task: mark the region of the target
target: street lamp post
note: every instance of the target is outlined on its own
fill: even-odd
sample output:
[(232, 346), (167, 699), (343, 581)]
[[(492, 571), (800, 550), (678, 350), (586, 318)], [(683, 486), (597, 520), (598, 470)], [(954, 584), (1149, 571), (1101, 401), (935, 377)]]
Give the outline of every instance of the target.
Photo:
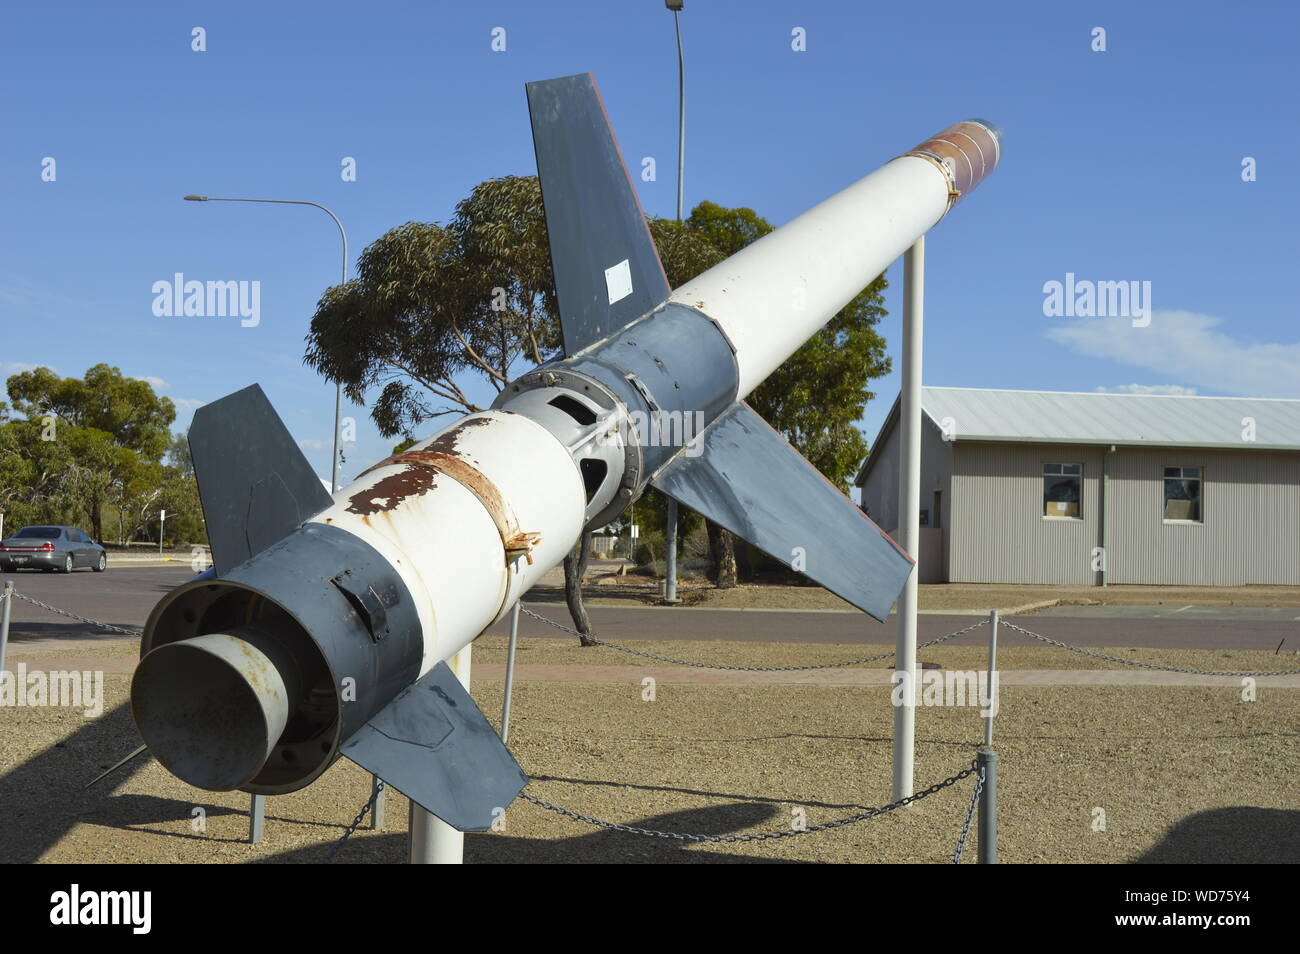
[[(320, 204), (303, 200), (291, 200), (248, 198), (214, 197), (190, 194), (183, 197), (188, 201), (222, 201), (306, 205), (320, 209), (330, 216), (338, 228), (342, 239), (342, 260), (341, 283), (346, 285), (348, 265), (348, 246), (346, 233), (340, 220), (331, 210)], [(337, 493), (340, 481), (340, 459), (339, 448), (341, 425), (341, 384), (336, 383), (331, 474), (331, 494)]]
[[(684, 59), (681, 39), (679, 14), (684, 5), (684, 0), (665, 0), (666, 7), (673, 12), (677, 44), (679, 71), (679, 129), (676, 216), (678, 225), (682, 225), (683, 215), (684, 172)], [(664, 600), (669, 603), (677, 603), (677, 544), (678, 502), (673, 498), (668, 496), (665, 533), (666, 539)]]

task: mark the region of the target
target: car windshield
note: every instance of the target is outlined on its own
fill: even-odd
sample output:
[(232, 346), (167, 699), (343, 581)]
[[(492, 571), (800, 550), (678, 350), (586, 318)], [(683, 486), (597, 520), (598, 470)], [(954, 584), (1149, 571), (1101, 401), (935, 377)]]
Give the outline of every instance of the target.
[(15, 538), (57, 539), (61, 534), (61, 528), (55, 527), (24, 527), (15, 534)]

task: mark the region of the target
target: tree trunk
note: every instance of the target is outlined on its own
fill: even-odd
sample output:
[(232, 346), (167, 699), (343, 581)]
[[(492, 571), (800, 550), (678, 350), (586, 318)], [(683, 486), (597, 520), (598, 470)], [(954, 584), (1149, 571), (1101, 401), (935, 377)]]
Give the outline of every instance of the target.
[(721, 589), (732, 588), (737, 585), (737, 573), (734, 540), (730, 532), (710, 521), (706, 521), (712, 567), (711, 579), (715, 586)]
[(586, 637), (591, 631), (590, 621), (583, 601), (582, 584), (587, 568), (591, 542), (591, 532), (583, 531), (574, 549), (563, 561), (565, 584), (565, 598), (576, 629), (584, 634), (580, 641), (582, 646), (595, 646), (595, 642)]

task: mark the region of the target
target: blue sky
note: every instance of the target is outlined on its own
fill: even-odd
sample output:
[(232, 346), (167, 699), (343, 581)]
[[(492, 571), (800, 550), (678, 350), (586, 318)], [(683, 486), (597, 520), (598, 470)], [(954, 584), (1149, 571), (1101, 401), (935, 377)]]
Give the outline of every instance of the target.
[[(409, 220), (444, 221), (475, 183), (494, 176), (535, 172), (523, 86), (527, 80), (594, 71), (627, 160), (656, 157), (658, 181), (637, 183), (647, 212), (672, 216), (675, 203), (676, 61), (671, 17), (661, 2), (73, 4), (9, 6), (0, 43), (0, 374), (39, 364), (77, 375), (100, 360), (152, 380), (182, 408), (181, 428), (195, 406), (259, 381), (320, 474), (327, 475), (333, 389), (302, 365), (303, 337), (319, 293), (339, 278), (339, 235), (326, 215), (312, 208), (180, 201), (185, 193), (306, 199), (330, 206), (344, 221), (355, 254), (386, 230)], [(1300, 154), (1296, 117), (1298, 8), (1292, 3), (1088, 3), (917, 4), (689, 2), (682, 18), (687, 57), (687, 201), (751, 206), (779, 225), (955, 120), (982, 115), (1005, 129), (1002, 167), (929, 236), (925, 380), (928, 385), (1073, 390), (1159, 387), (1213, 394), (1300, 397), (1300, 343), (1294, 294), (1300, 190), (1287, 163)], [(242, 328), (237, 318), (156, 318), (151, 287), (178, 272), (191, 279), (260, 281), (261, 324)], [(1077, 279), (1150, 282), (1154, 319), (1143, 329), (1122, 318), (1046, 318), (1043, 284)], [(360, 424), (345, 479), (388, 452), (362, 409), (350, 409)], [(902, 266), (893, 265), (883, 333), (897, 356)], [(872, 438), (898, 388), (891, 374), (861, 424)], [(342, 157), (356, 158), (356, 182), (340, 178)], [(1258, 181), (1242, 182), (1243, 157), (1255, 158)], [(192, 28), (206, 29), (206, 52), (191, 51)], [(506, 51), (491, 51), (492, 28), (506, 29)], [(1093, 28), (1106, 29), (1106, 52), (1091, 50)], [(56, 159), (56, 181), (41, 181), (43, 158)], [(806, 30), (807, 51), (791, 50), (793, 28)]]

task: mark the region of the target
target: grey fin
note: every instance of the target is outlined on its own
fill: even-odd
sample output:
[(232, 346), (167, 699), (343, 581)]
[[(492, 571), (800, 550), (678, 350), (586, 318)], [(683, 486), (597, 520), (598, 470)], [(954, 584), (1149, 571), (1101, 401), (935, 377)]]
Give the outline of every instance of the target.
[(691, 458), (685, 450), (656, 475), (651, 484), (686, 506), (795, 569), (878, 620), (884, 621), (913, 568), (913, 560), (848, 498), (805, 459), (749, 406), (738, 402), (713, 422), (699, 438), (703, 453)]
[(393, 786), (416, 803), (459, 831), (484, 831), (526, 785), (529, 779), (446, 663), (441, 663), (405, 690), (353, 735), (341, 748), (342, 754)]
[(615, 332), (666, 300), (671, 291), (628, 171), (618, 147), (593, 77), (588, 73), (526, 84), (538, 171), (545, 210), (550, 250), (566, 355), (571, 355)]
[(331, 498), (259, 386), (255, 384), (196, 409), (188, 437), (216, 575), (220, 576), (287, 536), (294, 528), (331, 505)]

